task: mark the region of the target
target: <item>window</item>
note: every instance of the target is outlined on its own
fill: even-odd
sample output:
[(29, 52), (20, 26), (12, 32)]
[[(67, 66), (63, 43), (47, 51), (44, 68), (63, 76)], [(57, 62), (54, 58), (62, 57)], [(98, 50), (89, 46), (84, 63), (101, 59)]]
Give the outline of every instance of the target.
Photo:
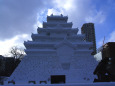
[(47, 81), (40, 81), (40, 84), (47, 84)]
[(50, 35), (49, 31), (46, 35), (50, 36)]
[(51, 84), (64, 84), (65, 82), (65, 75), (51, 75)]
[(36, 84), (36, 82), (34, 81), (29, 81), (28, 83)]
[(13, 80), (9, 81), (8, 80), (8, 84), (13, 83), (11, 84), (15, 84), (15, 81)]

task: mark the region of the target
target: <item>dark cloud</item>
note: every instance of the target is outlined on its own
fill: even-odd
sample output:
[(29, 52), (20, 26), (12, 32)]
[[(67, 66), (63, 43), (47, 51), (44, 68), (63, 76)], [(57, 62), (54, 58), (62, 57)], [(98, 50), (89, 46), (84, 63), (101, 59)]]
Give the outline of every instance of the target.
[(45, 1), (47, 0), (1, 0), (0, 3), (0, 40), (6, 39), (7, 37), (7, 39), (19, 34), (25, 33), (29, 33), (32, 32), (33, 28), (33, 25), (36, 23), (37, 13), (41, 12), (41, 11), (47, 7), (49, 7), (46, 5), (50, 5), (46, 3), (50, 0)]

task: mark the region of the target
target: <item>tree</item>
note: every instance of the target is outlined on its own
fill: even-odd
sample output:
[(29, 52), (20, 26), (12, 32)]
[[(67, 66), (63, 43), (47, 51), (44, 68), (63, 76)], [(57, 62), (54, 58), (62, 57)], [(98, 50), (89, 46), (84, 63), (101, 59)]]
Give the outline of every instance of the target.
[(14, 46), (12, 47), (11, 48), (10, 52), (11, 56), (12, 56), (16, 59), (20, 59), (20, 60), (26, 55), (24, 51), (24, 48), (18, 47), (19, 46)]

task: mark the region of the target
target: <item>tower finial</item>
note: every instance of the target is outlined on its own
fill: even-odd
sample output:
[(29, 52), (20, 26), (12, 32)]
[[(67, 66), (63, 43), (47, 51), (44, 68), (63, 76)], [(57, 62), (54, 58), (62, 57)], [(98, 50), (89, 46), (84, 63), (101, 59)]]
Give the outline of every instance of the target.
[(104, 35), (103, 46), (105, 41), (105, 36)]

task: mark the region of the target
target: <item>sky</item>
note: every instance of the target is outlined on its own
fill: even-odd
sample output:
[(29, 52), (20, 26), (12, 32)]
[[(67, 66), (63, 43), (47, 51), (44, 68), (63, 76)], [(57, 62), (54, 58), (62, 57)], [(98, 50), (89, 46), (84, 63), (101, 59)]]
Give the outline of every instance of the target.
[(85, 23), (89, 23), (90, 22), (94, 23), (95, 27), (96, 39), (97, 48), (101, 47), (105, 36), (105, 43), (108, 42), (115, 42), (115, 0), (0, 0), (0, 55), (7, 55), (9, 51), (12, 46), (19, 46), (23, 47), (23, 45), (24, 41), (31, 40), (31, 34), (33, 33), (37, 33), (37, 26), (42, 27), (42, 22), (47, 20), (46, 19), (47, 15), (52, 15), (50, 14), (58, 15), (63, 14), (64, 16), (68, 16), (68, 22), (73, 22), (73, 28), (76, 27), (80, 28), (79, 29), (79, 33), (81, 32), (80, 30), (82, 25)]

